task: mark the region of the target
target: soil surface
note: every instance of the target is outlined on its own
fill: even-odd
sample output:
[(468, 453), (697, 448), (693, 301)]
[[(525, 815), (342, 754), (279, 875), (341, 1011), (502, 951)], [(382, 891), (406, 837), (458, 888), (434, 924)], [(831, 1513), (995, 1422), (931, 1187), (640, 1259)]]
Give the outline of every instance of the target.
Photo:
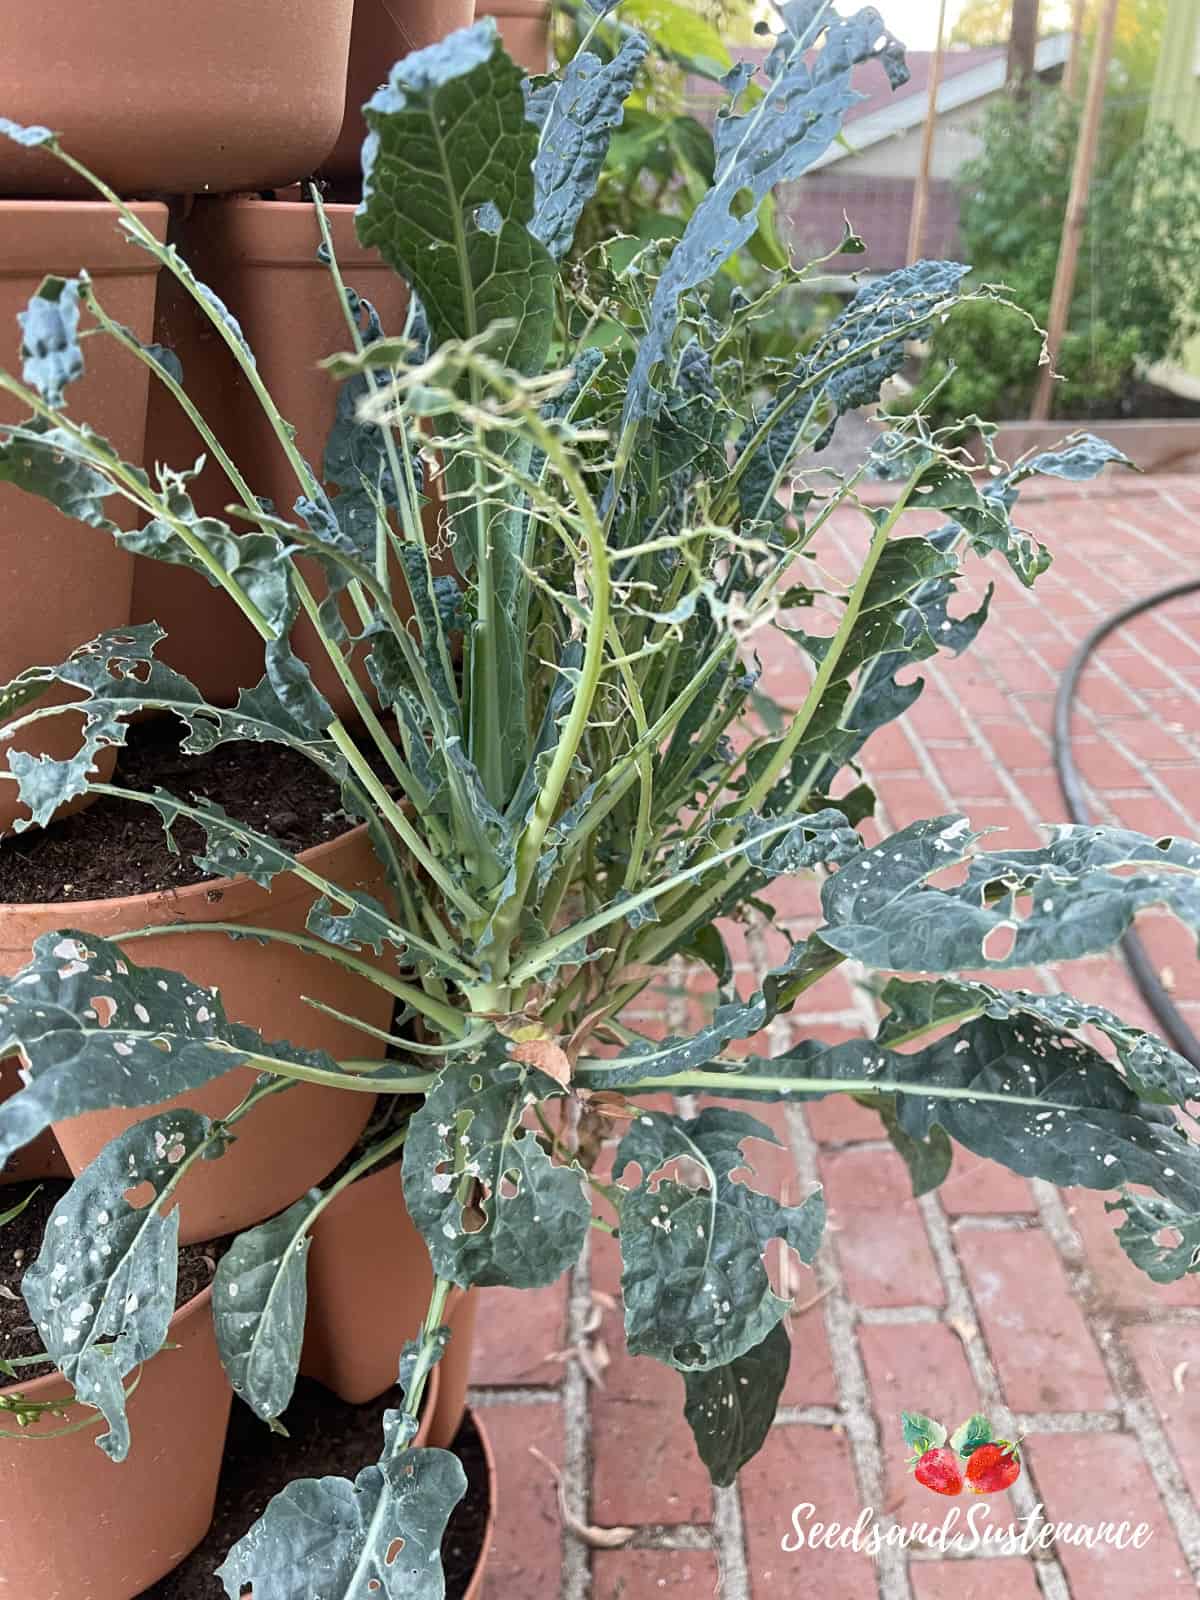
[[(401, 1404), (398, 1389), (364, 1405), (345, 1404), (315, 1381), (301, 1378), (285, 1416), (290, 1438), (274, 1435), (243, 1405), (235, 1402), (212, 1526), (204, 1542), (174, 1571), (134, 1600), (226, 1600), (222, 1583), (213, 1575), (232, 1545), (248, 1530), (275, 1494), (296, 1478), (338, 1475), (351, 1479), (380, 1456), (383, 1413)], [(489, 1483), (478, 1433), (468, 1413), (451, 1447), (467, 1472), (468, 1490), (449, 1522), (442, 1545), (447, 1600), (462, 1600), (482, 1550), (489, 1507)]]
[[(44, 1180), (38, 1183), (14, 1184), (0, 1188), (0, 1214), (12, 1208), (32, 1193), (32, 1198), (19, 1215), (0, 1228), (0, 1357), (7, 1359), (41, 1354), (45, 1349), (19, 1289), (25, 1271), (36, 1261), (52, 1209), (71, 1186), (68, 1180)], [(175, 1307), (184, 1305), (211, 1282), (217, 1265), (232, 1239), (188, 1245), (180, 1249)], [(49, 1361), (19, 1368), (20, 1380), (26, 1382), (55, 1370)]]
[[(333, 839), (354, 825), (341, 810), (340, 792), (308, 757), (281, 745), (241, 742), (223, 745), (202, 756), (182, 756), (178, 748), (184, 726), (172, 715), (131, 725), (128, 746), (120, 752), (113, 783), (144, 793), (160, 787), (184, 802), (196, 794), (218, 803), (232, 816), (296, 851)], [(197, 824), (181, 819), (173, 829), (178, 850), (173, 852), (156, 810), (140, 802), (101, 796), (86, 809), (41, 830), (32, 829), (0, 841), (0, 903), (59, 903), (139, 894), (186, 886), (213, 876), (196, 867), (190, 855), (203, 846), (203, 833)]]

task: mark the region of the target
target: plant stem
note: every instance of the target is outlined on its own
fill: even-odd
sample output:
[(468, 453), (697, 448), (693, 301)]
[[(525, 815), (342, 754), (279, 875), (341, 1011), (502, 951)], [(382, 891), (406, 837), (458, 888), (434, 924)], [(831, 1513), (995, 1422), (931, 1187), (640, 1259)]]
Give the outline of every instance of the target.
[(376, 966), (342, 948), (315, 937), (255, 925), (219, 922), (172, 922), (164, 925), (145, 927), (120, 935), (120, 942), (185, 933), (224, 933), (236, 937), (286, 944), (336, 964), (419, 1010), (441, 1028), (459, 1037), (464, 1030), (463, 1014), (451, 1006), (442, 1004), (413, 986), (389, 975)]
[[(893, 1094), (905, 1094), (937, 1099), (975, 1101), (1048, 1110), (1077, 1111), (1077, 1107), (1038, 1097), (926, 1083), (896, 1082), (870, 1078), (852, 1079), (811, 1078), (774, 1075), (768, 1072), (743, 1072), (732, 1067), (727, 1071), (696, 1069), (617, 1085), (623, 1094), (667, 1092), (706, 1092), (736, 1098), (746, 1091), (785, 1100), (842, 1093), (871, 1097)], [(581, 1058), (576, 1067), (576, 1081), (589, 1088), (604, 1089), (606, 1073), (627, 1067), (633, 1063)]]

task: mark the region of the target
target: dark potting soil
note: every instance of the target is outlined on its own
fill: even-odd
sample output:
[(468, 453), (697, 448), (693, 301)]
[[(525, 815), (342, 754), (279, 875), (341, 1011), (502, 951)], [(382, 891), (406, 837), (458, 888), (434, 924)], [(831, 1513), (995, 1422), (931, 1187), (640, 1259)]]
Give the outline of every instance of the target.
[[(201, 756), (184, 756), (178, 749), (184, 726), (172, 715), (131, 725), (126, 746), (119, 754), (114, 783), (144, 793), (160, 787), (185, 802), (195, 794), (219, 803), (229, 814), (296, 852), (336, 837), (353, 825), (341, 810), (340, 792), (305, 755), (279, 745), (235, 741)], [(173, 828), (179, 853), (173, 853), (156, 810), (140, 802), (101, 795), (89, 807), (42, 830), (31, 829), (0, 841), (0, 903), (58, 903), (141, 894), (202, 882), (208, 875), (194, 864), (191, 853), (203, 846), (202, 829), (183, 818)]]
[[(0, 1358), (28, 1357), (42, 1353), (44, 1347), (20, 1291), (21, 1279), (38, 1256), (51, 1211), (71, 1185), (66, 1180), (44, 1180), (0, 1187), (0, 1213), (17, 1205), (32, 1192), (32, 1198), (22, 1211), (0, 1229)], [(176, 1309), (183, 1305), (211, 1283), (217, 1264), (233, 1239), (187, 1245), (179, 1251)], [(49, 1361), (18, 1368), (20, 1382), (50, 1374), (54, 1369)], [(4, 1384), (18, 1380), (0, 1379)]]
[[(222, 1584), (213, 1574), (235, 1542), (251, 1527), (272, 1497), (296, 1478), (338, 1475), (351, 1479), (380, 1456), (383, 1413), (400, 1405), (399, 1389), (361, 1406), (344, 1403), (317, 1382), (301, 1378), (284, 1418), (291, 1437), (275, 1436), (243, 1404), (234, 1404), (212, 1526), (203, 1543), (175, 1570), (134, 1600), (226, 1600)], [(459, 1458), (468, 1478), (467, 1492), (450, 1519), (442, 1544), (447, 1600), (462, 1600), (482, 1551), (489, 1508), (488, 1474), (478, 1432), (468, 1413), (450, 1447)]]

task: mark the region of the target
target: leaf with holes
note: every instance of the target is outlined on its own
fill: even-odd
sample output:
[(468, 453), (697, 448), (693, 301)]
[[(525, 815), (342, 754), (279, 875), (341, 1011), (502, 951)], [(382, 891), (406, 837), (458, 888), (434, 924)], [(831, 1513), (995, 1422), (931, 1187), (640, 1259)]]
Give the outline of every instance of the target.
[(563, 1086), (540, 1071), (511, 1064), (496, 1050), (477, 1063), (449, 1065), (410, 1122), (403, 1163), (405, 1197), (411, 1216), (425, 1238), (436, 1273), (463, 1287), (473, 1284), (539, 1288), (554, 1281), (578, 1260), (592, 1215), (581, 1169), (555, 1163), (522, 1119), (536, 1104), (564, 1095)]
[(314, 740), (307, 728), (291, 717), (265, 679), (254, 689), (241, 691), (234, 709), (210, 707), (192, 683), (154, 656), (165, 634), (155, 623), (113, 629), (78, 647), (65, 661), (53, 667), (30, 667), (0, 690), (0, 717), (47, 699), (51, 687), (59, 693), (35, 714), (32, 725), (75, 712), (83, 722), (76, 754), (60, 760), (18, 752), (7, 757), (18, 780), (19, 799), (32, 811), (31, 825), (45, 826), (59, 807), (85, 793), (99, 753), (125, 744), (130, 719), (144, 708), (171, 712), (187, 725), (180, 749), (186, 754), (202, 754), (225, 742), (273, 742), (304, 750), (325, 768), (332, 782), (344, 781), (345, 760), (331, 743)]
[(883, 991), (882, 1000), (889, 1009), (876, 1034), (880, 1043), (898, 1044), (913, 1036), (981, 1014), (1002, 1020), (1033, 1016), (1067, 1032), (1092, 1026), (1112, 1042), (1133, 1088), (1144, 1098), (1182, 1105), (1200, 1099), (1200, 1071), (1156, 1036), (1125, 1022), (1105, 1008), (1063, 993), (1043, 994), (1020, 990), (1000, 990), (981, 982), (946, 978), (928, 984), (892, 979)]
[[(1003, 969), (1071, 959), (1105, 950), (1117, 942), (1139, 910), (1163, 904), (1191, 929), (1200, 931), (1200, 844), (1150, 837), (1125, 829), (1063, 825), (1055, 828), (1052, 842), (1043, 848), (1023, 851), (972, 851), (976, 839), (965, 816), (945, 816), (914, 823), (846, 864), (822, 889), (822, 908), (827, 921), (815, 936), (841, 953), (880, 970), (948, 973), (964, 969)], [(964, 881), (950, 888), (933, 887), (928, 880), (941, 870), (965, 865)]]
[(542, 130), (533, 164), (535, 199), (530, 231), (544, 243), (556, 261), (562, 259), (570, 249), (581, 212), (593, 192), (608, 149), (610, 133), (622, 123), (623, 110), (649, 46), (644, 36), (634, 33), (625, 38), (616, 54), (606, 63), (589, 51), (581, 51), (556, 75), (525, 86), (527, 114)]
[(257, 1054), (338, 1071), (332, 1058), (279, 1042), (266, 1044), (254, 1029), (227, 1020), (219, 996), (170, 970), (136, 967), (117, 943), (67, 929), (38, 938), (31, 962), (13, 977), (0, 979), (0, 1056), (19, 1054), (26, 1087), (0, 1105), (0, 1165), (52, 1123), (92, 1111), (154, 1105), (201, 1086)]
[(778, 1084), (771, 1097), (800, 1099), (845, 1087), (855, 1093), (895, 1096), (895, 1121), (910, 1140), (929, 1140), (937, 1128), (968, 1149), (1023, 1176), (1041, 1178), (1056, 1185), (1111, 1190), (1127, 1183), (1147, 1185), (1165, 1200), (1200, 1210), (1200, 1147), (1170, 1108), (1141, 1098), (1112, 1063), (1083, 1041), (1032, 1015), (1009, 1018), (976, 1017), (954, 1033), (910, 1054), (894, 1051), (871, 1040), (849, 1040), (834, 1046), (809, 1039), (769, 1061), (749, 1058), (729, 1070), (724, 1095), (757, 1097), (766, 1078)]
[(1124, 1220), (1117, 1230), (1117, 1239), (1133, 1263), (1139, 1267), (1154, 1281), (1160, 1283), (1173, 1282), (1188, 1273), (1200, 1271), (1200, 1188), (1199, 1184), (1192, 1197), (1182, 1204), (1157, 1196), (1123, 1191), (1117, 1200), (1106, 1203), (1106, 1210), (1123, 1212)]
[(784, 1323), (776, 1324), (761, 1343), (725, 1366), (684, 1373), (685, 1417), (692, 1430), (698, 1452), (714, 1484), (725, 1487), (733, 1483), (740, 1468), (760, 1450), (770, 1429), (789, 1370), (791, 1345)]
[[(175, 1110), (133, 1125), (107, 1145), (56, 1205), (47, 1224), (42, 1251), (22, 1280), (22, 1292), (47, 1352), (84, 1403), (101, 1411), (110, 1426), (95, 1442), (115, 1461), (124, 1461), (130, 1446), (124, 1379), (162, 1349), (175, 1308), (177, 1265), (178, 1210), (162, 1215), (160, 1204), (170, 1193), (193, 1156), (212, 1143), (213, 1124), (193, 1111)], [(148, 1203), (136, 1207), (128, 1197), (149, 1186), (154, 1192)]]
[(667, 356), (679, 319), (681, 297), (708, 281), (757, 231), (759, 204), (779, 183), (797, 179), (826, 149), (839, 132), (846, 112), (861, 96), (849, 86), (854, 66), (874, 58), (882, 62), (893, 88), (907, 80), (902, 48), (884, 27), (878, 13), (868, 7), (845, 19), (826, 6), (815, 6), (804, 0), (780, 8), (785, 25), (764, 67), (770, 84), (749, 110), (737, 111), (731, 103), (718, 112), (714, 136), (716, 163), (713, 184), (695, 208), (655, 288), (649, 323), (632, 370), (624, 416), (626, 424), (656, 411), (661, 397), (654, 387), (655, 372)]
[[(808, 1264), (821, 1240), (825, 1215), (823, 1193), (818, 1189), (798, 1206), (787, 1206), (733, 1178), (734, 1171), (754, 1172), (741, 1144), (751, 1138), (779, 1144), (771, 1129), (745, 1113), (710, 1106), (692, 1120), (652, 1112), (639, 1114), (620, 1143), (613, 1169), (616, 1184), (633, 1163), (640, 1169), (640, 1181), (620, 1198), (620, 1235), (627, 1344), (631, 1353), (651, 1355), (684, 1371), (724, 1367), (760, 1344), (785, 1315), (788, 1304), (771, 1291), (762, 1256), (771, 1239), (781, 1238)], [(664, 1175), (664, 1169), (695, 1174), (695, 1183)]]
[(231, 1600), (252, 1584), (255, 1600), (296, 1600), (300, 1595), (330, 1600), (444, 1600), (445, 1584), (439, 1549), (445, 1526), (466, 1489), (466, 1476), (457, 1458), (443, 1449), (410, 1449), (392, 1453), (396, 1412), (385, 1418), (385, 1453), (379, 1463), (364, 1468), (353, 1481), (338, 1477), (296, 1479), (272, 1499), (256, 1524), (233, 1546), (217, 1574)]
[(221, 1360), (235, 1392), (264, 1420), (274, 1421), (289, 1404), (299, 1368), (307, 1305), (306, 1270), (311, 1220), (321, 1201), (321, 1191), (313, 1189), (281, 1214), (239, 1235), (218, 1264), (213, 1286), (213, 1321)]
[(84, 427), (80, 430), (87, 442), (82, 447), (64, 429), (35, 418), (20, 426), (0, 425), (0, 481), (46, 500), (65, 515), (114, 535), (119, 529), (106, 513), (106, 501), (118, 492), (109, 477), (94, 464), (95, 460), (120, 461), (111, 444)]

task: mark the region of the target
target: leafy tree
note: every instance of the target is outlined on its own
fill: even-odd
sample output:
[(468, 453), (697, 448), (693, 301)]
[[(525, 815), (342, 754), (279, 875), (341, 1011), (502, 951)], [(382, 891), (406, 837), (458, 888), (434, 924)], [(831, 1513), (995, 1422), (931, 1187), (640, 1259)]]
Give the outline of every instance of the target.
[[(1120, 105), (1107, 114), (1066, 340), (1057, 361), (1066, 382), (1055, 387), (1055, 410), (1060, 416), (1112, 415), (1133, 382), (1138, 362), (1153, 363), (1175, 354), (1200, 325), (1200, 153), (1186, 147), (1170, 129), (1157, 127), (1127, 145), (1109, 130), (1123, 115)], [(981, 153), (963, 167), (962, 231), (964, 254), (981, 282), (1002, 281), (1042, 324), (1048, 315), (1080, 109), (1055, 92), (1043, 92), (1027, 111), (1003, 101), (985, 119)], [(953, 354), (943, 329), (934, 334), (930, 363), (917, 395), (924, 398), (942, 384), (932, 402), (935, 417), (1023, 415), (1029, 403), (1039, 347), (1039, 333), (997, 304), (980, 302), (965, 309), (956, 325)]]
[[(1152, 80), (1167, 9), (1167, 0), (1120, 0), (1114, 37), (1114, 63), (1126, 83), (1147, 92)], [(951, 45), (982, 47), (1007, 44), (1011, 25), (1012, 0), (965, 0), (948, 37)], [(1072, 9), (1070, 0), (1044, 0), (1039, 10), (1039, 31), (1043, 36), (1070, 28)], [(1084, 36), (1087, 41), (1093, 36), (1100, 0), (1088, 0), (1084, 16)]]

